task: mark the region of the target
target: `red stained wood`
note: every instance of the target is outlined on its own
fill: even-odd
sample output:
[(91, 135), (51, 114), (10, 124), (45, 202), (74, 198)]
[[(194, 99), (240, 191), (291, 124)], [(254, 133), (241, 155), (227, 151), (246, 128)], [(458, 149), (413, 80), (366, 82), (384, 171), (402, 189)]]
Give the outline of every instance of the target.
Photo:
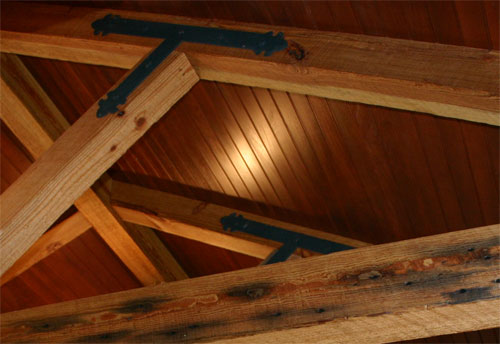
[(10, 185), (30, 166), (32, 162), (29, 154), (20, 143), (14, 135), (3, 122), (0, 121), (0, 173), (2, 180), (2, 185), (0, 190), (0, 194)]
[(27, 271), (2, 286), (1, 311), (6, 312), (75, 299), (135, 288), (142, 286), (94, 231), (90, 230), (79, 237)]
[[(115, 174), (126, 172), (127, 181), (222, 203), (231, 201), (218, 193), (247, 199), (242, 204), (268, 216), (290, 216), (293, 221), (377, 243), (498, 222), (499, 194), (499, 128), (403, 112), (392, 113), (367, 106), (282, 94), (278, 96), (266, 90), (202, 82), (112, 168)], [(331, 31), (350, 32), (492, 49), (498, 49), (498, 1), (452, 2), (332, 2), (294, 2), (289, 7), (280, 2), (129, 2), (96, 2), (76, 4), (84, 6), (115, 7), (134, 10), (300, 27)], [(74, 121), (123, 74), (123, 70), (87, 66), (29, 58), (23, 60), (70, 122)], [(42, 274), (54, 275), (55, 268), (49, 269), (52, 260), (47, 260), (2, 289), (2, 311), (28, 307), (34, 299), (47, 303), (60, 301)], [(193, 276), (250, 266), (256, 262), (170, 237), (166, 242)], [(29, 158), (18, 153), (20, 145), (11, 139), (2, 126), (1, 169), (1, 191), (5, 189), (29, 163)], [(80, 271), (85, 277), (100, 269), (95, 261), (82, 273), (86, 255), (101, 257), (108, 269), (116, 263), (109, 255), (79, 249), (81, 253), (70, 263), (63, 263), (65, 255), (50, 257), (62, 272)], [(110, 285), (116, 290), (132, 287), (131, 277), (122, 271)], [(61, 281), (70, 285), (71, 292), (61, 291), (61, 300), (79, 297), (87, 292), (61, 277)], [(478, 340), (476, 334), (439, 338), (440, 342)], [(94, 294), (111, 290), (97, 278)], [(495, 330), (479, 333), (484, 343), (495, 337)], [(289, 212), (272, 209), (264, 204), (287, 208)], [(77, 239), (84, 240), (92, 247), (95, 239)]]

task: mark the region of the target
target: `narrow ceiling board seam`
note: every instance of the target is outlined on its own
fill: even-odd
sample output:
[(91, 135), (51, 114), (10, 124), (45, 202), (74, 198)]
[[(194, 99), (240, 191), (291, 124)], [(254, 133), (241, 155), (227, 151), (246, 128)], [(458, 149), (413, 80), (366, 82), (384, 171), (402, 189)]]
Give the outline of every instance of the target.
[[(315, 172), (312, 168), (318, 166), (313, 166), (309, 162), (305, 162), (304, 153), (307, 157), (308, 154), (304, 152), (301, 146), (297, 141), (297, 136), (292, 134), (293, 131), (290, 127), (290, 123), (286, 116), (292, 116), (292, 114), (285, 114), (285, 110), (283, 107), (288, 105), (290, 109), (294, 112), (293, 105), (289, 97), (288, 93), (280, 91), (269, 90), (277, 107), (289, 137), (295, 148), (297, 156), (296, 155), (297, 160), (301, 160), (303, 165), (312, 180), (321, 180), (321, 176), (317, 176)], [(321, 199), (321, 208), (322, 214), (328, 218), (330, 223), (333, 228), (337, 228), (342, 225), (337, 222), (341, 219), (344, 225), (347, 216), (340, 216), (336, 213), (334, 219), (332, 214), (331, 203), (325, 202), (324, 195), (324, 188), (318, 185), (314, 190), (319, 198)], [(337, 208), (344, 209), (337, 202)], [(348, 231), (352, 233), (350, 226)]]
[[(202, 106), (198, 104), (200, 112), (199, 120), (203, 121), (203, 125), (206, 125), (212, 131), (223, 150), (245, 187), (248, 191), (252, 200), (255, 196), (254, 194), (256, 190), (248, 185), (249, 180), (247, 179), (248, 174), (263, 197), (262, 191), (253, 175), (246, 165), (235, 145), (231, 137), (224, 126), (222, 129), (218, 119), (219, 115), (217, 109), (210, 99), (209, 103)], [(242, 175), (241, 164), (237, 165), (231, 156), (235, 154), (240, 157), (241, 161), (244, 165), (247, 172), (247, 177)], [(209, 97), (205, 89), (206, 85), (203, 85), (203, 88), (199, 88), (200, 93), (205, 97), (204, 100), (207, 101)], [(220, 140), (223, 140), (230, 143), (233, 153), (229, 153), (227, 144)], [(209, 111), (215, 111), (211, 119)], [(201, 122), (197, 121), (198, 128), (200, 128)]]
[[(381, 148), (381, 153), (383, 157), (384, 162), (389, 178), (389, 185), (392, 191), (396, 196), (397, 201), (395, 202), (402, 207), (398, 208), (405, 214), (402, 216), (406, 217), (407, 221), (410, 225), (410, 228), (413, 238), (418, 237), (418, 226), (415, 222), (410, 213), (408, 207), (410, 206), (404, 202), (398, 201), (405, 199), (401, 193), (401, 187), (398, 182), (395, 176), (391, 166), (391, 161), (394, 160), (390, 156), (387, 150), (387, 145), (384, 140), (384, 135), (379, 135), (377, 141)], [(375, 118), (374, 124), (377, 128), (377, 132), (380, 133), (381, 121), (379, 114), (374, 114), (374, 120)]]
[[(375, 233), (380, 229), (384, 227), (379, 224), (379, 220), (364, 188), (360, 182), (358, 174), (352, 163), (352, 161), (342, 141), (335, 121), (325, 100), (320, 98), (314, 98), (306, 96), (307, 103), (312, 112), (312, 119), (319, 131), (320, 140), (323, 142), (323, 148), (326, 159), (330, 158), (325, 164), (332, 164), (339, 169), (338, 174), (340, 180), (336, 182), (341, 186), (331, 187), (331, 193), (351, 194), (357, 211), (361, 221), (366, 221), (370, 224), (364, 228), (355, 227), (365, 232)], [(321, 122), (319, 116), (320, 110), (323, 113)], [(329, 130), (328, 135), (325, 133), (327, 124)], [(366, 209), (363, 203), (368, 203), (368, 209)], [(352, 182), (347, 180), (352, 176)], [(314, 99), (315, 105), (310, 101)], [(324, 172), (328, 175), (328, 170)], [(376, 242), (372, 238), (371, 242)], [(347, 188), (344, 191), (343, 187)]]
[[(249, 113), (236, 88), (238, 86), (220, 85), (217, 82), (215, 85), (219, 93), (224, 100), (226, 106), (230, 109), (233, 120), (237, 125), (241, 133), (252, 153), (258, 162), (263, 173), (279, 201), (278, 206), (288, 209), (290, 208), (289, 203), (283, 200), (282, 192), (284, 191), (288, 196), (288, 200), (291, 200), (291, 197), (286, 189), (273, 161), (262, 140), (251, 120)], [(253, 127), (253, 131), (251, 128), (244, 125), (235, 113), (237, 110), (232, 106), (227, 93), (227, 88), (230, 88), (232, 99), (239, 103), (237, 105), (242, 112), (241, 116), (245, 116), (250, 122)], [(265, 151), (265, 153), (261, 153), (256, 145), (260, 145)], [(251, 136), (257, 136), (259, 142), (253, 143), (256, 138), (252, 140)], [(269, 172), (273, 173), (275, 177), (270, 177)], [(279, 192), (276, 185), (278, 184), (281, 190)], [(265, 163), (270, 160), (270, 165)], [(252, 132), (248, 133), (250, 129)], [(270, 168), (273, 171), (269, 171)]]
[(161, 123), (160, 126), (178, 134), (174, 135), (170, 135), (167, 139), (173, 155), (177, 156), (178, 161), (182, 161), (181, 167), (183, 170), (183, 174), (185, 173), (190, 176), (191, 181), (190, 185), (217, 192), (221, 192), (218, 188), (214, 186), (213, 181), (209, 181), (208, 172), (205, 165), (198, 161), (193, 155), (197, 153), (192, 148), (191, 143), (188, 143), (183, 135), (183, 124), (178, 117), (177, 106), (168, 118), (168, 123)]
[[(403, 238), (402, 233), (410, 230), (408, 221), (403, 221), (401, 213), (395, 205), (394, 198), (394, 192), (388, 183), (387, 177), (384, 179), (381, 175), (380, 169), (384, 161), (380, 149), (379, 145), (371, 141), (370, 133), (366, 133), (367, 128), (362, 128), (363, 121), (366, 121), (366, 114), (362, 105), (358, 104), (353, 107), (346, 107), (346, 103), (331, 100), (327, 100), (330, 110), (343, 138), (356, 137), (354, 140), (344, 142), (350, 142), (349, 151), (353, 159), (357, 170), (364, 175), (363, 180), (363, 184), (376, 208), (381, 204), (377, 197), (383, 195), (382, 199), (386, 201), (386, 206), (380, 209), (386, 216), (383, 217), (388, 224), (391, 231), (384, 235), (384, 240), (391, 241)], [(363, 141), (368, 143), (362, 146)], [(349, 120), (356, 117), (355, 121)], [(376, 189), (373, 190), (374, 184)]]
[(472, 178), (472, 184), (474, 185), (475, 195), (479, 208), (479, 212), (482, 223), (486, 223), (485, 218), (483, 207), (482, 207), (480, 194), (476, 180), (474, 172), (475, 170), (472, 165), (471, 160), (470, 154), (470, 150), (468, 146), (464, 132), (464, 129), (462, 123), (459, 123), (460, 133), (462, 140), (463, 146), (465, 151), (465, 155), (468, 167), (470, 170)]
[[(208, 143), (204, 135), (195, 124), (192, 117), (195, 115), (189, 108), (189, 113), (184, 120), (186, 123), (188, 132), (192, 133), (192, 136), (196, 136), (198, 141), (196, 146), (202, 156), (206, 162), (213, 176), (219, 184), (223, 193), (232, 196), (239, 196), (233, 184), (220, 164), (212, 148)], [(184, 101), (182, 105), (185, 105)]]
[(419, 144), (422, 150), (424, 159), (427, 169), (429, 173), (429, 177), (431, 181), (432, 187), (435, 193), (435, 196), (438, 202), (440, 208), (441, 216), (445, 224), (446, 230), (451, 228), (444, 211), (442, 199), (439, 194), (434, 176), (431, 170), (432, 168), (429, 162), (429, 158), (425, 149), (422, 143), (422, 139), (417, 122), (416, 124), (417, 118), (414, 117), (416, 116), (412, 116), (412, 120), (414, 125)]
[[(213, 117), (213, 121), (210, 122), (216, 125), (216, 132), (225, 136), (227, 141), (232, 148), (234, 156), (232, 157), (241, 161), (240, 167), (249, 173), (246, 175), (252, 180), (256, 187), (256, 191), (261, 195), (257, 199), (253, 198), (253, 200), (257, 200), (264, 203), (273, 204), (268, 198), (269, 196), (265, 192), (258, 180), (253, 169), (251, 169), (241, 152), (241, 148), (237, 144), (230, 130), (219, 113), (223, 111), (226, 115), (224, 116), (230, 116), (230, 110), (224, 102), (221, 108), (219, 110), (213, 101), (214, 98), (210, 96), (206, 89), (208, 87), (213, 87), (213, 82), (209, 82), (201, 91), (204, 97), (204, 101), (208, 101), (211, 107), (211, 111), (215, 109), (217, 115)], [(210, 113), (207, 113), (208, 107), (203, 113), (207, 120), (210, 121)]]
[[(294, 152), (290, 152), (289, 159), (293, 157), (296, 162), (301, 164), (301, 169), (302, 167), (307, 176), (306, 179), (310, 181), (314, 180), (313, 176), (310, 170), (302, 157), (295, 141), (291, 134), (287, 124), (284, 118), (283, 109), (279, 105), (276, 99), (274, 92), (277, 91), (267, 90), (277, 112), (276, 118), (278, 118), (279, 124), (282, 128), (288, 138), (286, 139), (290, 144), (290, 149)], [(329, 210), (325, 207), (323, 202), (320, 202), (319, 211), (323, 214), (328, 214)], [(318, 191), (316, 187), (312, 183), (312, 187), (309, 193), (314, 193), (315, 197), (321, 198)], [(274, 127), (273, 129), (276, 136), (276, 133)]]
[[(195, 110), (188, 118), (189, 123), (190, 131), (192, 130), (197, 133), (197, 135), (200, 139), (200, 144), (204, 150), (209, 156), (208, 158), (210, 162), (210, 168), (215, 177), (221, 182), (219, 183), (226, 185), (223, 189), (229, 189), (229, 191), (224, 192), (232, 196), (240, 197), (244, 197), (239, 193), (237, 188), (225, 169), (220, 159), (215, 152), (213, 146), (209, 143), (207, 138), (205, 132), (200, 129), (193, 117), (198, 116)], [(198, 106), (200, 105), (196, 102), (196, 103), (190, 105)]]
[[(350, 3), (357, 18), (360, 25), (361, 33), (366, 35), (368, 31), (367, 27), (369, 24), (366, 20), (362, 19), (360, 11), (362, 5), (369, 5), (366, 3)], [(389, 178), (389, 184), (385, 187), (389, 186), (391, 194), (400, 195), (398, 188), (396, 184), (394, 176), (391, 168), (387, 167), (387, 170)], [(380, 29), (378, 22), (373, 22), (370, 28), (370, 33), (377, 35), (383, 35), (383, 33)], [(388, 162), (388, 157), (385, 146), (379, 140), (378, 143), (382, 148), (381, 153), (382, 153), (383, 161)], [(379, 133), (380, 131), (380, 118), (376, 113), (371, 120), (372, 120)], [(407, 219), (407, 223), (412, 223), (411, 218), (406, 207), (403, 205), (402, 213), (404, 214), (403, 217)], [(367, 107), (363, 107), (357, 103), (357, 110), (364, 109), (367, 111), (369, 110)], [(415, 237), (415, 227), (416, 226), (412, 225), (408, 228), (413, 232), (413, 237)], [(374, 107), (370, 111), (384, 111), (375, 107)], [(397, 201), (394, 203), (397, 209), (400, 202)], [(370, 3), (369, 6), (376, 6), (376, 3)], [(398, 215), (400, 215), (401, 211), (398, 211)]]
[[(225, 148), (220, 141), (219, 137), (214, 130), (211, 125), (207, 122), (200, 104), (192, 95), (191, 98), (191, 102), (196, 108), (196, 114), (191, 117), (193, 124), (201, 135), (212, 152), (220, 167), (223, 171), (233, 187), (237, 195), (244, 198), (251, 199), (251, 193), (237, 169), (231, 160)], [(204, 129), (201, 128), (202, 124), (200, 121), (205, 121)], [(207, 140), (207, 135), (210, 135), (210, 144)], [(231, 169), (231, 173), (227, 171)]]
[[(218, 99), (224, 103), (224, 108), (228, 110), (224, 112), (226, 115), (223, 119), (223, 123), (236, 145), (240, 154), (250, 170), (253, 170), (253, 174), (263, 191), (267, 195), (269, 203), (283, 208), (283, 205), (275, 189), (262, 165), (260, 160), (256, 155), (236, 118), (232, 109), (221, 93), (215, 82), (211, 82), (209, 89), (213, 97)], [(232, 129), (227, 127), (232, 124)], [(249, 154), (244, 154), (245, 151)]]
[[(249, 127), (253, 128), (252, 130), (258, 139), (266, 155), (262, 158), (263, 162), (262, 164), (268, 160), (270, 162), (269, 166), (264, 169), (269, 178), (270, 182), (272, 178), (268, 176), (270, 168), (275, 176), (270, 184), (275, 185), (274, 179), (278, 179), (281, 189), (280, 194), (284, 194), (282, 198), (286, 198), (282, 202), (283, 206), (288, 209), (294, 210), (301, 209), (297, 207), (296, 201), (290, 192), (289, 184), (287, 187), (282, 175), (282, 169), (276, 164), (275, 159), (267, 144), (262, 137), (263, 135), (258, 129), (255, 123), (255, 114), (248, 109), (249, 104), (249, 100), (244, 101), (242, 97), (242, 92), (246, 92), (250, 100), (259, 112), (260, 108), (256, 100), (250, 87), (234, 85), (232, 88), (247, 118)], [(229, 102), (229, 97), (226, 97), (226, 102)], [(256, 148), (252, 147), (255, 155)], [(227, 87), (222, 84), (222, 88)], [(249, 135), (253, 134), (246, 135), (248, 140)], [(276, 194), (278, 192), (275, 186)], [(219, 84), (219, 90), (221, 87)], [(243, 127), (242, 123), (240, 126)]]
[[(265, 141), (273, 141), (273, 145), (277, 147), (273, 152), (275, 165), (279, 166), (278, 170), (281, 171), (280, 175), (285, 174), (288, 176), (283, 179), (284, 184), (286, 179), (289, 182), (287, 184), (290, 188), (293, 184), (294, 189), (302, 191), (299, 194), (294, 196), (299, 205), (296, 209), (308, 209), (310, 203), (304, 199), (303, 195), (310, 191), (304, 189), (295, 173), (295, 169), (291, 165), (290, 161), (286, 156), (282, 146), (272, 128), (266, 115), (263, 107), (259, 100), (254, 88), (250, 87), (251, 96), (252, 96), (258, 108), (260, 121), (262, 122), (256, 130), (259, 134), (262, 131), (267, 132), (266, 136), (271, 136)], [(291, 184), (289, 180), (293, 180)]]
[[(219, 119), (219, 112), (223, 110), (217, 108), (208, 94), (205, 89), (206, 85), (202, 85), (204, 87), (199, 89), (204, 101), (204, 106), (199, 105), (201, 110), (199, 119), (204, 122), (203, 124), (208, 126), (216, 137), (225, 154), (237, 173), (246, 189), (247, 189), (251, 200), (256, 201), (265, 201), (264, 193), (252, 172), (248, 167), (240, 153), (234, 141), (230, 135), (226, 127), (222, 125)], [(211, 119), (210, 115), (210, 111), (214, 114)], [(198, 126), (201, 124), (199, 121)]]
[(312, 137), (304, 125), (304, 121), (297, 107), (297, 100), (302, 100), (303, 104), (308, 108), (306, 113), (312, 113), (312, 118), (314, 121), (314, 111), (311, 107), (305, 95), (296, 95), (287, 94), (289, 100), (293, 110), (294, 116), (297, 120), (300, 127), (299, 132), (303, 133), (306, 139), (305, 142), (308, 149), (312, 156), (314, 163), (310, 165), (315, 165), (318, 175), (317, 177), (325, 183), (321, 194), (326, 204), (330, 204), (334, 203), (339, 204), (344, 220), (347, 225), (347, 233), (352, 236), (354, 228), (364, 230), (355, 223), (356, 219), (350, 214), (348, 214), (345, 203), (340, 195), (339, 189), (335, 184), (335, 180), (340, 178), (339, 172), (337, 171), (335, 167), (331, 168), (331, 172), (327, 171), (324, 164), (318, 155), (317, 147), (315, 147)]
[[(264, 119), (278, 146), (294, 178), (302, 191), (307, 203), (303, 209), (307, 214), (312, 214), (314, 210), (310, 205), (315, 203), (314, 200), (316, 196), (311, 192), (314, 190), (309, 176), (305, 176), (301, 171), (305, 171), (305, 167), (301, 165), (301, 161), (293, 158), (297, 155), (284, 147), (289, 146), (287, 142), (283, 142), (283, 137), (279, 137), (276, 126), (271, 123), (271, 117), (275, 118), (277, 117), (281, 118), (277, 106), (268, 89), (252, 88), (258, 104), (262, 111)], [(271, 104), (265, 103), (266, 100), (271, 101)], [(272, 115), (274, 111), (276, 114)], [(301, 166), (297, 166), (298, 163)]]

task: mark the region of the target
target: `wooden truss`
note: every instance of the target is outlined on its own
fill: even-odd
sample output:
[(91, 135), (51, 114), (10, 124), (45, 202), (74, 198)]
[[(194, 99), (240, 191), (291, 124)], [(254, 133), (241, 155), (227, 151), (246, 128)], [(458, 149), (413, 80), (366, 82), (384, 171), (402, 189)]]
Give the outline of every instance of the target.
[[(37, 160), (1, 197), (1, 262), (2, 284), (54, 251), (54, 243), (65, 244), (92, 226), (145, 286), (188, 277), (151, 230), (134, 226), (142, 225), (264, 259), (277, 244), (221, 232), (216, 220), (233, 210), (210, 204), (192, 217), (190, 210), (199, 205), (196, 201), (116, 182), (111, 193), (109, 177), (98, 178), (200, 79), (264, 87), (499, 125), (499, 53), (478, 49), (376, 37), (272, 27), (283, 32), (295, 51), (278, 53), (268, 59), (230, 48), (185, 44), (165, 60), (129, 98), (122, 110), (126, 115), (95, 118), (97, 105), (93, 105), (71, 128), (16, 55), (2, 55), (2, 99), (1, 118)], [(1, 341), (81, 341), (167, 341), (292, 342), (389, 342), (500, 326), (499, 224), (378, 246), (247, 214), (244, 216), (361, 248), (344, 252), (161, 285), (3, 314), (1, 321)], [(71, 9), (65, 7), (17, 4), (5, 8), (0, 48), (2, 52), (132, 69), (159, 41), (112, 35), (97, 38), (92, 32), (90, 23), (110, 12), (105, 10)], [(269, 27), (112, 10), (127, 18), (267, 32)], [(75, 204), (79, 212), (43, 234), (70, 205)], [(33, 114), (48, 111), (58, 123), (45, 123)], [(154, 210), (155, 215), (138, 209)]]

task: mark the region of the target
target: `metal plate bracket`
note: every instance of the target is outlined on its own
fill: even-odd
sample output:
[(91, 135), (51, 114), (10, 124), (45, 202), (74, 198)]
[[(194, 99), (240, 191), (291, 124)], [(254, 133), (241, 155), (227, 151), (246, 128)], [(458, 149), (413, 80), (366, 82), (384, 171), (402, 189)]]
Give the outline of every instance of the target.
[(276, 52), (287, 48), (288, 44), (281, 32), (275, 35), (271, 32), (261, 33), (206, 27), (202, 27), (128, 19), (116, 15), (108, 14), (104, 18), (93, 21), (92, 26), (96, 35), (118, 34), (152, 38), (160, 38), (165, 40), (130, 74), (119, 86), (107, 94), (107, 98), (99, 100), (99, 108), (97, 112), (97, 117), (103, 117), (110, 113), (119, 112), (118, 106), (124, 104), (127, 98), (165, 58), (183, 42), (199, 43), (251, 50), (258, 55), (264, 51), (264, 56), (269, 56)]
[(323, 254), (327, 254), (344, 250), (353, 249), (353, 247), (295, 232), (247, 219), (240, 215), (233, 213), (228, 216), (222, 217), (220, 220), (224, 230), (235, 231), (239, 231), (266, 239), (283, 243), (281, 247), (270, 255), (264, 262), (264, 264), (270, 264), (284, 261), (289, 258), (297, 248), (301, 248)]

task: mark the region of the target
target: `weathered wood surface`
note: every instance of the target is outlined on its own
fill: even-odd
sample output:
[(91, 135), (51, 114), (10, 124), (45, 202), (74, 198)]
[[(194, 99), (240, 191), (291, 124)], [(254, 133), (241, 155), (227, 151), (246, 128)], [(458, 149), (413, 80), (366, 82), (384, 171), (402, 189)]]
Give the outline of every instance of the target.
[[(146, 132), (148, 128), (160, 118), (199, 80), (191, 65), (183, 54), (173, 53), (128, 97), (126, 104), (121, 107), (124, 116), (109, 115), (104, 118), (96, 118), (97, 102), (70, 128), (12, 185), (4, 192), (0, 200), (0, 207), (2, 211), (0, 241), (3, 250), (10, 254), (2, 257), (0, 273), (5, 272), (81, 194), (86, 190), (136, 141)], [(151, 267), (142, 265), (140, 269), (148, 269)]]
[[(19, 58), (15, 55), (7, 54), (2, 54), (1, 59), (2, 91), (0, 117), (35, 159), (51, 147), (53, 143), (70, 125), (65, 118)], [(153, 231), (146, 229), (138, 231), (126, 226), (116, 215), (113, 210), (105, 201), (108, 196), (103, 187), (99, 187), (102, 196), (97, 195), (92, 189), (87, 190), (80, 198), (76, 200), (75, 205), (90, 224), (109, 246), (120, 259), (145, 286), (162, 281), (170, 281), (187, 278), (186, 274)], [(58, 248), (80, 234), (77, 228), (63, 233), (59, 231), (51, 231), (49, 238), (40, 238), (41, 243), (34, 248), (43, 248), (47, 240), (60, 242)], [(30, 260), (22, 259), (22, 263), (17, 263), (13, 266), (17, 272), (21, 272), (47, 256), (48, 251), (43, 250), (37, 254), (34, 250), (30, 248)], [(2, 284), (13, 277), (12, 272), (2, 279)], [(61, 240), (58, 240), (56, 233), (61, 233)], [(51, 253), (57, 247), (52, 246)]]
[(347, 251), (326, 255), (154, 286), (3, 314), (1, 321), (1, 339), (5, 342), (57, 341), (62, 342), (97, 342), (102, 341), (157, 342), (223, 341), (234, 343), (276, 343), (385, 342), (495, 327), (500, 325), (500, 261), (499, 225), (489, 226)]
[[(112, 201), (115, 205), (123, 205), (128, 208), (134, 208), (145, 213), (162, 216), (167, 219), (174, 220), (187, 224), (209, 229), (213, 231), (223, 232), (220, 220), (223, 217), (235, 212), (242, 215), (246, 218), (300, 233), (347, 245), (354, 247), (361, 247), (371, 245), (367, 243), (346, 237), (268, 218), (226, 207), (191, 199), (185, 197), (172, 194), (135, 185), (113, 180), (112, 185), (111, 197)], [(237, 232), (231, 233), (231, 235), (268, 246), (273, 247), (278, 247), (271, 241), (257, 238), (253, 236)], [(149, 219), (143, 218), (143, 225), (154, 224), (153, 217)], [(127, 215), (124, 210), (122, 216), (127, 216), (131, 219), (138, 219), (129, 211)]]
[(110, 12), (129, 18), (203, 26), (208, 26), (260, 32), (283, 31), (292, 48), (265, 58), (243, 50), (203, 45), (183, 44), (179, 49), (186, 54), (202, 79), (269, 88), (335, 99), (378, 105), (491, 124), (499, 126), (499, 53), (495, 51), (422, 42), (340, 33), (336, 33), (208, 20), (200, 20), (164, 15), (101, 9), (91, 9), (29, 4), (9, 4), (2, 7), (2, 37), (0, 49), (5, 52), (102, 65), (130, 68), (156, 44), (156, 40), (110, 34), (104, 37), (94, 36), (90, 24)]

